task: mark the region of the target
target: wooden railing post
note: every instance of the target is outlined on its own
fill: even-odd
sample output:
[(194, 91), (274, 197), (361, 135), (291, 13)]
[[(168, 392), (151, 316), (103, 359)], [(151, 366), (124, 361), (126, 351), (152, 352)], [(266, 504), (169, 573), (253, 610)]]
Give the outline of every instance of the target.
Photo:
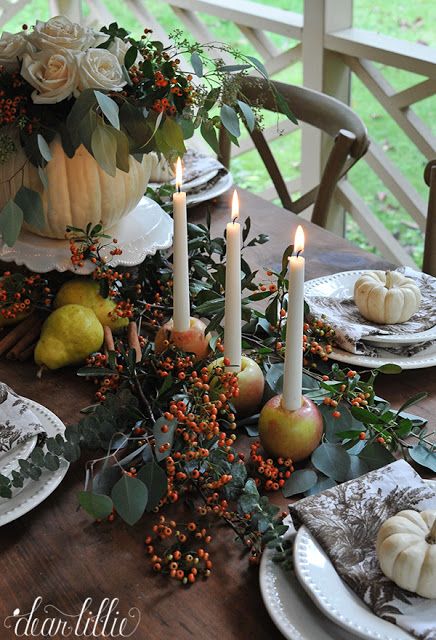
[[(338, 55), (324, 48), (324, 37), (325, 33), (352, 26), (352, 18), (353, 0), (305, 0), (302, 55), (303, 69), (303, 83), (305, 87), (326, 93), (337, 98), (346, 104), (350, 103), (350, 71)], [(311, 189), (319, 182), (326, 159), (328, 155), (330, 143), (326, 135), (307, 125), (303, 125), (302, 138), (302, 158), (301, 163), (302, 187), (303, 191)], [(329, 223), (329, 228), (336, 233), (343, 235), (345, 230), (345, 214), (343, 209), (337, 201), (333, 201)]]

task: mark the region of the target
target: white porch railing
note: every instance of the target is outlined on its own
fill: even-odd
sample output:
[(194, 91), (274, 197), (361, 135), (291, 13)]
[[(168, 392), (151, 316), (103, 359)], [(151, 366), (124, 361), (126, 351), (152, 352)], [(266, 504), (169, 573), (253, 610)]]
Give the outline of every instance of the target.
[[(413, 109), (413, 105), (436, 94), (436, 48), (397, 39), (352, 27), (352, 0), (304, 0), (304, 15), (246, 0), (161, 0), (170, 7), (179, 20), (196, 39), (204, 42), (216, 39), (201, 17), (205, 14), (234, 24), (257, 52), (271, 75), (302, 61), (304, 85), (333, 95), (349, 103), (351, 73), (357, 77), (402, 130), (424, 159), (436, 158), (436, 139), (429, 128)], [(334, 230), (342, 232), (344, 218), (340, 208), (347, 210), (369, 241), (387, 258), (403, 264), (413, 265), (413, 259), (379, 220), (349, 182), (344, 180), (339, 184)], [(373, 140), (365, 161), (424, 233), (426, 220), (426, 203), (384, 150)], [(302, 144), (301, 179), (289, 182), (291, 190), (310, 187), (318, 182), (326, 153), (326, 144), (319, 132), (308, 127), (303, 129)], [(416, 84), (400, 91), (395, 90), (377, 67), (377, 63), (401, 69), (423, 76)], [(154, 29), (158, 37), (165, 39), (166, 33), (147, 7), (149, 3), (144, 0), (124, 0), (123, 5), (131, 11), (138, 21)], [(113, 18), (103, 0), (85, 0), (91, 12), (88, 19), (106, 22)], [(80, 13), (81, 0), (50, 0), (52, 12), (71, 13), (76, 20)], [(3, 12), (0, 16), (0, 26), (6, 22), (30, 0), (2, 0)], [(277, 138), (281, 129), (287, 136), (297, 129), (288, 122), (267, 129), (266, 134), (268, 141)], [(271, 39), (271, 33), (284, 36), (295, 43), (280, 50)], [(247, 139), (234, 152), (235, 157), (252, 149), (251, 141)], [(274, 189), (270, 188), (262, 195), (269, 198), (275, 197)]]

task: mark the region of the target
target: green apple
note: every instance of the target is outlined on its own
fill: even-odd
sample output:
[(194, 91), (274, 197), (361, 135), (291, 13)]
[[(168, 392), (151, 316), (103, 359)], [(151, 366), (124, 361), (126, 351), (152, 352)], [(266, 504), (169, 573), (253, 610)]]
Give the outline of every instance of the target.
[(318, 445), (322, 437), (323, 431), (323, 419), (317, 405), (303, 395), (301, 408), (293, 411), (288, 410), (283, 403), (281, 394), (270, 399), (263, 407), (259, 419), (259, 435), (263, 446), (268, 453), (275, 457), (290, 457), (295, 463), (308, 457)]
[[(231, 399), (231, 403), (234, 405), (238, 418), (255, 414), (259, 409), (263, 396), (265, 383), (263, 373), (260, 367), (255, 361), (248, 357), (243, 355), (241, 359), (241, 369), (236, 374), (238, 380), (239, 396)], [(225, 369), (224, 358), (222, 357), (211, 363), (208, 367), (210, 371), (218, 367)]]
[(155, 349), (157, 353), (163, 352), (168, 346), (168, 344), (174, 344), (178, 349), (187, 353), (194, 353), (198, 359), (203, 359), (209, 354), (209, 343), (211, 336), (209, 333), (205, 334), (206, 325), (200, 319), (191, 317), (190, 320), (190, 328), (186, 331), (182, 332), (174, 331), (172, 319), (160, 327), (155, 338)]

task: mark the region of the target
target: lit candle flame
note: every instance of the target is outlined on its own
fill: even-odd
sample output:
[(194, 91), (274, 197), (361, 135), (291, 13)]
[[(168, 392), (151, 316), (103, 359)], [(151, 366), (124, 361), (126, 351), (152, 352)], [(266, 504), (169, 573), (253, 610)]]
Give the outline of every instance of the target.
[(232, 209), (231, 216), (232, 222), (236, 222), (239, 216), (239, 200), (238, 195), (236, 190), (234, 190), (232, 201)]
[(176, 188), (179, 192), (180, 191), (182, 186), (182, 165), (180, 157), (178, 157), (176, 164)]
[(300, 224), (297, 228), (295, 235), (294, 246), (294, 253), (298, 255), (304, 251), (304, 244), (305, 240), (303, 228)]

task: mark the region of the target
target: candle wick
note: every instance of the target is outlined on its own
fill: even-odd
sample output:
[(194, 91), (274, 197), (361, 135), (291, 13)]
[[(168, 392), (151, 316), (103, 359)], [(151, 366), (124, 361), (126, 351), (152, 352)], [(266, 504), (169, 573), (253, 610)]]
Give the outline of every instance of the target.
[(181, 185), (179, 184), (178, 183), (177, 188), (178, 193), (182, 192), (181, 191)]
[(234, 224), (238, 221), (239, 217), (240, 216), (236, 216), (232, 219), (232, 223)]
[(299, 249), (297, 252), (296, 257), (299, 258), (301, 253), (302, 253), (302, 249)]

